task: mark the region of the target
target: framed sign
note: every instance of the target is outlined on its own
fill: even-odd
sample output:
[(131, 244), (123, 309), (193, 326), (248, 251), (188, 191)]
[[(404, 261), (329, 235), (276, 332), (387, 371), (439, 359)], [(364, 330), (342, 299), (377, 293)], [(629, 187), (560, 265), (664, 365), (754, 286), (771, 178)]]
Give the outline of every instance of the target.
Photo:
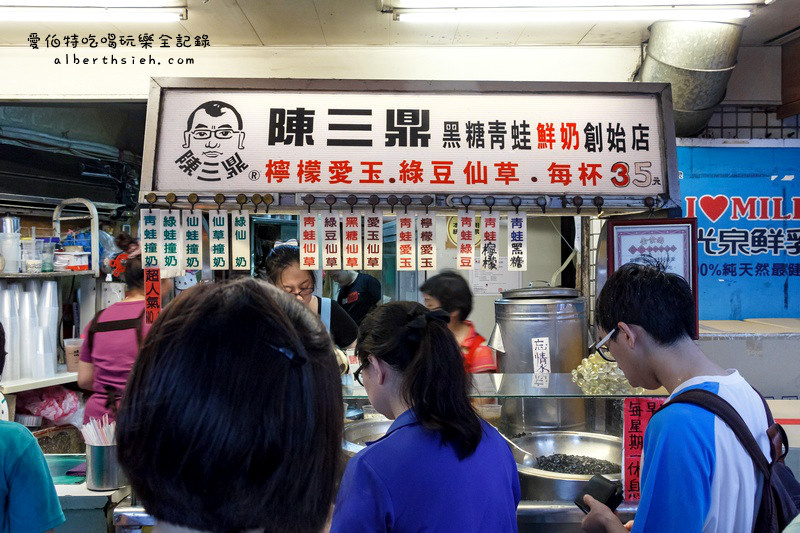
[(577, 83), (260, 79), (170, 79), (153, 79), (149, 99), (141, 191), (172, 192), (182, 195), (192, 192), (347, 193), (386, 193), (602, 195), (623, 198), (678, 196), (677, 169), (669, 84), (627, 83)]
[(628, 263), (645, 263), (654, 261), (663, 267), (665, 271), (679, 275), (687, 281), (694, 295), (695, 319), (695, 339), (698, 334), (697, 237), (697, 218), (622, 220), (616, 220), (612, 217), (608, 222), (608, 272), (609, 276), (619, 267)]

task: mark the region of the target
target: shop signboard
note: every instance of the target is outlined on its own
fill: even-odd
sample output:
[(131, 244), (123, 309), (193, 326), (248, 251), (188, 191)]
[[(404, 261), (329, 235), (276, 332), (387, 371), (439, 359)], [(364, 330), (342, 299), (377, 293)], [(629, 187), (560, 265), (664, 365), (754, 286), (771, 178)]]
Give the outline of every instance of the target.
[(697, 217), (699, 318), (703, 320), (738, 320), (750, 318), (800, 318), (800, 173), (800, 145), (784, 146), (784, 141), (751, 141), (749, 146), (723, 146), (697, 140), (692, 146), (679, 147), (678, 152), (685, 217)]
[(678, 195), (671, 188), (675, 180), (671, 109), (667, 84), (617, 83), (579, 83), (380, 81), (350, 80), (216, 80), (160, 79), (152, 82), (146, 143), (153, 148), (145, 151), (142, 191), (174, 192), (180, 195), (194, 192), (347, 193), (532, 194), (637, 197)]

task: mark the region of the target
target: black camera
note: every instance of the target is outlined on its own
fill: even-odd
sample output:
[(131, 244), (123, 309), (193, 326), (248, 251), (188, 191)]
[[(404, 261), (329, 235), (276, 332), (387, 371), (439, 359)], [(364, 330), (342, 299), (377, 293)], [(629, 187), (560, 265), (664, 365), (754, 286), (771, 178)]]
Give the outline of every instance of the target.
[(573, 502), (586, 514), (590, 513), (590, 508), (584, 503), (583, 498), (585, 494), (589, 494), (598, 501), (604, 504), (614, 511), (623, 500), (623, 490), (621, 484), (610, 480), (601, 475), (595, 474), (589, 481), (585, 489)]

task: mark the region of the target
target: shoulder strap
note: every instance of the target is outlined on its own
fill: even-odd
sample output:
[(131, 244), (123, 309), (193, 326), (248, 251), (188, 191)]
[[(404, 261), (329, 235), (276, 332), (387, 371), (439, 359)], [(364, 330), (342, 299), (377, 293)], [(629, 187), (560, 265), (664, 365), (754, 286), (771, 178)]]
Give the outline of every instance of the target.
[(717, 416), (729, 426), (743, 447), (748, 453), (756, 466), (764, 474), (767, 485), (771, 477), (769, 463), (743, 419), (730, 404), (718, 395), (702, 389), (691, 389), (677, 395), (659, 409), (663, 409), (674, 403), (684, 403), (696, 405), (707, 410)]
[(331, 298), (321, 297), (320, 299), (321, 305), (320, 309), (321, 319), (328, 332), (330, 332), (331, 328)]
[(144, 308), (141, 313), (135, 318), (130, 319), (116, 320), (100, 322), (99, 319), (102, 311), (96, 315), (89, 327), (87, 343), (90, 352), (93, 348), (94, 335), (99, 332), (119, 331), (124, 330), (131, 329), (135, 330), (137, 339), (137, 345), (141, 345), (142, 335), (142, 323), (144, 316)]

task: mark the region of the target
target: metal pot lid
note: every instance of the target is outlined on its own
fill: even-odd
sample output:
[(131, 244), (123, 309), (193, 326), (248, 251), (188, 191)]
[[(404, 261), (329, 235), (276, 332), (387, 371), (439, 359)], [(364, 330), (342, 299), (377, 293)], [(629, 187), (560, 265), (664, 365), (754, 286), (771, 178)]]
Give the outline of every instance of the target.
[(574, 288), (554, 287), (536, 287), (534, 288), (522, 288), (510, 290), (502, 292), (502, 297), (505, 299), (542, 299), (565, 298), (577, 298), (582, 296), (580, 291)]

